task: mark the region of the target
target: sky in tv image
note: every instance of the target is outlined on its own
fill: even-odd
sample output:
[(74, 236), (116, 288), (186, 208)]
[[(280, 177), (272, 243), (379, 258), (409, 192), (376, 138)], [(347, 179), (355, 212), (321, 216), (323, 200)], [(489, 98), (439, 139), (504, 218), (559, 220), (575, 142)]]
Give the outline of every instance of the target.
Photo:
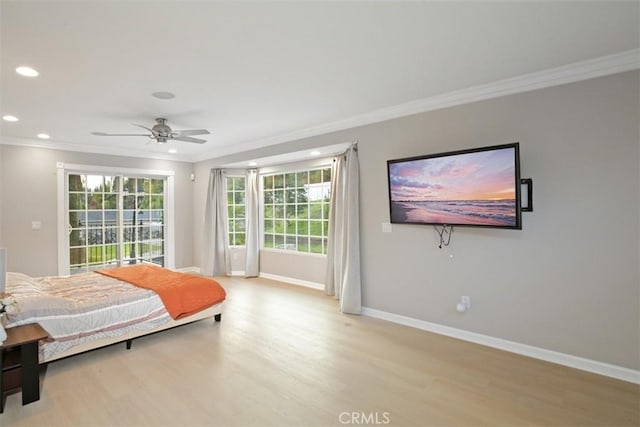
[(432, 158), (391, 163), (389, 167), (392, 222), (438, 223), (444, 224), (507, 226), (511, 227), (516, 225), (516, 210), (515, 161), (514, 148), (503, 149), (484, 151)]

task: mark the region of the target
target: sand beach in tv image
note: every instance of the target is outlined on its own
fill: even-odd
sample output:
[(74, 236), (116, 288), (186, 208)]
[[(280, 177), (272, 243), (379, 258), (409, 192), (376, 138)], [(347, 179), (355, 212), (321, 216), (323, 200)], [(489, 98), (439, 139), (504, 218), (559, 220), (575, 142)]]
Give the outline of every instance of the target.
[(516, 192), (516, 164), (513, 147), (503, 149), (472, 152), (447, 156), (401, 161), (389, 163), (389, 174), (391, 213), (391, 222), (461, 225), (479, 225), (513, 227), (517, 225)]

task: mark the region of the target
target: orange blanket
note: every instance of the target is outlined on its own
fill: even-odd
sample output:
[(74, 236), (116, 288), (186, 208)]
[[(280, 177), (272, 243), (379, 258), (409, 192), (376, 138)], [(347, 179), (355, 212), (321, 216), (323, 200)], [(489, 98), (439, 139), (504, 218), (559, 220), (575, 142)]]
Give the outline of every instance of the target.
[(194, 275), (176, 272), (152, 265), (146, 264), (102, 270), (96, 272), (143, 288), (152, 290), (158, 294), (170, 315), (174, 320), (192, 314), (224, 300), (226, 296), (225, 291), (219, 283), (212, 279)]

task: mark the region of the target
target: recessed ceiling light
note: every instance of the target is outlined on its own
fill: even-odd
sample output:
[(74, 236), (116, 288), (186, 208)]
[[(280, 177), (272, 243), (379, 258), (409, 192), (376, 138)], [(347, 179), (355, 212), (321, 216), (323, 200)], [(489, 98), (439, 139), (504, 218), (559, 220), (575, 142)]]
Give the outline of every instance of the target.
[(250, 166), (257, 166), (257, 163), (254, 161), (250, 162), (247, 164)]
[(39, 74), (39, 72), (33, 68), (32, 68), (28, 66), (20, 66), (16, 68), (16, 72), (21, 75), (27, 77), (37, 77)]
[(50, 139), (50, 135), (49, 135), (45, 133), (39, 133), (37, 136), (38, 138), (43, 139)]
[(152, 93), (152, 96), (156, 98), (166, 100), (175, 98), (175, 96), (173, 93), (165, 91), (160, 91)]
[(5, 115), (1, 118), (3, 118), (3, 120), (10, 122), (16, 122), (20, 120), (15, 116), (11, 115)]
[(177, 153), (177, 150), (176, 149), (170, 149), (167, 151), (171, 154), (173, 154)]
[(315, 150), (310, 153), (312, 156), (316, 156), (321, 154), (320, 151)]

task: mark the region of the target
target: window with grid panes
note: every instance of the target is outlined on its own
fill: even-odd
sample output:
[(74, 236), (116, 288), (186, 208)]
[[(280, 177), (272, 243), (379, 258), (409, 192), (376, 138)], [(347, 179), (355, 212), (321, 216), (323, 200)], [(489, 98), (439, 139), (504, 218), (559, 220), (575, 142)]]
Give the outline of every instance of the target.
[(245, 177), (241, 176), (226, 176), (227, 192), (228, 218), (228, 224), (229, 242), (230, 246), (244, 246), (246, 237), (245, 208)]
[(164, 266), (164, 252), (165, 224), (164, 220), (165, 180), (161, 179), (112, 175), (82, 174), (69, 173), (67, 177), (67, 210), (69, 222), (69, 266), (71, 274), (94, 270), (100, 268), (138, 263), (144, 261), (151, 262)]
[(298, 172), (289, 172), (263, 176), (263, 206), (264, 210), (263, 223), (264, 247), (269, 248), (321, 254), (327, 254), (328, 219), (330, 195), (331, 167), (322, 168)]

